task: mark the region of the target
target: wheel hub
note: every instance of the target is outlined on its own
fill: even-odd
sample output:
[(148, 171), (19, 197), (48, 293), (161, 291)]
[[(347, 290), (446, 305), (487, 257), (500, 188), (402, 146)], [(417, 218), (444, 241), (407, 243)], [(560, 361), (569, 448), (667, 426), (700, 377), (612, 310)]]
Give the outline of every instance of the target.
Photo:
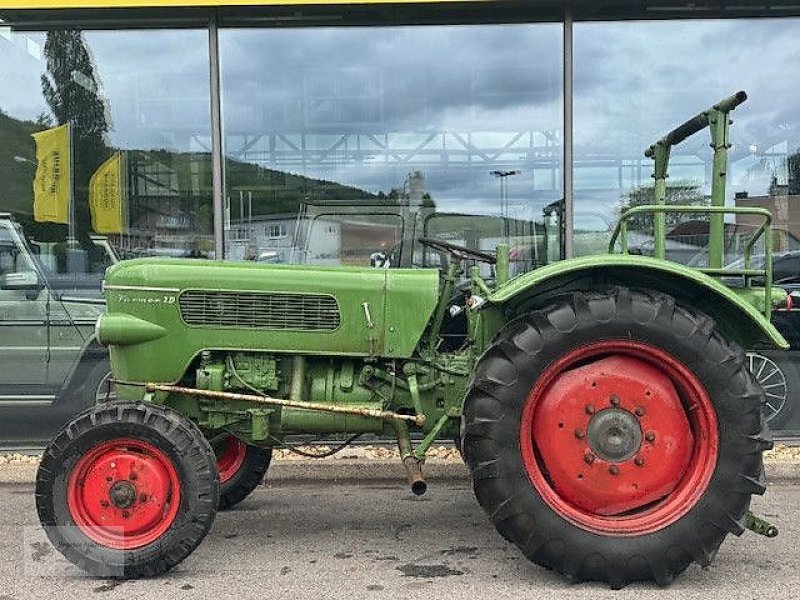
[(138, 548), (156, 541), (168, 530), (175, 518), (180, 501), (180, 479), (172, 461), (163, 451), (147, 442), (135, 439), (118, 439), (100, 443), (81, 457), (71, 471), (67, 486), (68, 492), (67, 502), (72, 519), (91, 540), (111, 548), (128, 549)]
[(604, 516), (622, 515), (645, 509), (669, 495), (679, 484), (690, 463), (694, 446), (694, 437), (681, 398), (669, 376), (655, 364), (627, 354), (606, 354), (596, 360), (571, 369), (565, 369), (545, 388), (537, 404), (531, 425), (536, 454), (553, 488), (569, 505), (593, 515)]
[(117, 482), (109, 489), (109, 496), (113, 505), (118, 508), (128, 508), (132, 506), (136, 499), (136, 488), (130, 481), (122, 480)]
[(590, 420), (588, 428), (588, 444), (594, 454), (605, 461), (614, 462), (623, 462), (633, 457), (640, 449), (643, 436), (640, 424), (632, 413), (618, 408), (609, 408), (596, 413)]
[(231, 435), (220, 441), (215, 447), (217, 465), (219, 472), (220, 484), (224, 484), (231, 480), (239, 471), (244, 464), (247, 453), (247, 445), (235, 436)]

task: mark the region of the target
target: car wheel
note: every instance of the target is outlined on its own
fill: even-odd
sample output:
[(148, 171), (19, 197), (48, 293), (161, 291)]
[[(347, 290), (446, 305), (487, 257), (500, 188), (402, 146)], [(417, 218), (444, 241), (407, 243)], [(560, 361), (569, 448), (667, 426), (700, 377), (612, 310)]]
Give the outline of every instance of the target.
[(797, 396), (800, 392), (800, 377), (797, 371), (797, 367), (789, 356), (772, 354), (768, 356), (758, 352), (747, 352), (749, 369), (764, 391), (765, 396), (764, 413), (770, 428), (776, 430), (783, 428), (793, 416), (797, 406)]

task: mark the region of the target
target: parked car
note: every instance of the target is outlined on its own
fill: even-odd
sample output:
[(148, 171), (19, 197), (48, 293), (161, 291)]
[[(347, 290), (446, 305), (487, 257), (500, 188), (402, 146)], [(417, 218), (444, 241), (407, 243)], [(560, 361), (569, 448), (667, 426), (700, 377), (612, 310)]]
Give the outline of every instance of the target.
[[(94, 327), (98, 317), (104, 310), (104, 303), (100, 295), (100, 277), (93, 273), (65, 273), (49, 266), (47, 245), (37, 244), (35, 253), (20, 227), (8, 213), (0, 213), (0, 448), (24, 448), (43, 447), (61, 425), (95, 401), (110, 394), (108, 351), (95, 342)], [(107, 262), (116, 262), (116, 255), (97, 239)], [(79, 261), (81, 249), (75, 245), (64, 249)]]
[[(791, 302), (785, 309), (772, 311), (772, 322), (790, 344), (790, 350), (782, 351), (767, 349), (754, 349), (748, 352), (749, 368), (764, 389), (766, 398), (765, 413), (770, 426), (774, 430), (795, 427), (792, 423), (800, 405), (800, 250), (773, 254), (773, 284), (781, 287), (789, 293)], [(756, 268), (763, 268), (764, 255), (757, 255), (752, 258), (751, 267)], [(743, 258), (730, 264), (728, 268), (743, 268)], [(727, 278), (723, 281), (729, 285), (737, 285), (736, 278)], [(752, 281), (756, 285), (763, 285), (763, 281), (757, 278)]]

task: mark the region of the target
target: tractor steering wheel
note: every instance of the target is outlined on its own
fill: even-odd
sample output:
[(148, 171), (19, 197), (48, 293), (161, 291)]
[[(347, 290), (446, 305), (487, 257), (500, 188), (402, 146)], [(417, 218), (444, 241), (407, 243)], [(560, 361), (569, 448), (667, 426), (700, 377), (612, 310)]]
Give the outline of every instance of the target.
[(485, 262), (491, 264), (496, 264), (496, 258), (493, 254), (472, 250), (468, 248), (447, 242), (432, 238), (419, 238), (419, 242), (423, 245), (435, 250), (449, 254), (459, 260), (473, 260), (481, 262)]

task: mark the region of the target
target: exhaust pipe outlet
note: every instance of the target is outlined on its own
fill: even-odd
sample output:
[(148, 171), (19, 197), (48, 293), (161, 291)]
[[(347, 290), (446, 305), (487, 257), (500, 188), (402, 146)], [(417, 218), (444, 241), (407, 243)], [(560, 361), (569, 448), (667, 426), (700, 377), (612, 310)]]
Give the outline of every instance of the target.
[(421, 469), (423, 462), (412, 456), (407, 456), (402, 462), (406, 470), (407, 478), (409, 484), (413, 495), (420, 496), (426, 493), (427, 485), (422, 474), (422, 469)]

